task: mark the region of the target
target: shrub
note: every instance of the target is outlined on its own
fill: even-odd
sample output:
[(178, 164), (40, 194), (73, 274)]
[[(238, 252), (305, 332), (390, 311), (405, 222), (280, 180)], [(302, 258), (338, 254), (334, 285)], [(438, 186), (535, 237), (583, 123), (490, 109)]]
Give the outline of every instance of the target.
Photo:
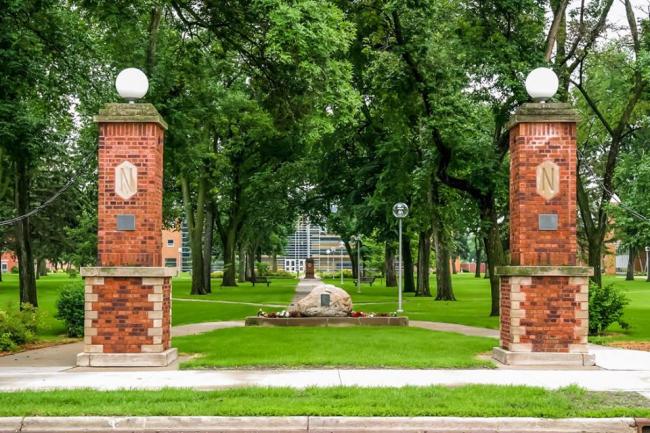
[(295, 273), (282, 270), (277, 270), (279, 271), (269, 271), (265, 273), (265, 276), (269, 277), (284, 278), (295, 278), (296, 274)]
[(223, 276), (223, 272), (221, 271), (216, 271), (211, 273), (211, 278), (222, 278)]
[(79, 273), (77, 269), (73, 268), (71, 268), (66, 271), (66, 272), (70, 278), (74, 278), (78, 277)]
[(257, 275), (262, 276), (266, 276), (268, 272), (269, 266), (267, 263), (263, 262), (257, 262), (256, 265)]
[(35, 341), (40, 322), (39, 317), (38, 310), (30, 304), (22, 304), (22, 309), (14, 309), (10, 305), (6, 311), (0, 310), (0, 351), (14, 351), (21, 345)]
[(617, 322), (622, 328), (626, 329), (630, 326), (622, 320), (624, 307), (630, 302), (623, 293), (612, 284), (605, 285), (601, 287), (593, 283), (590, 285), (589, 298), (589, 335), (602, 335), (610, 325)]
[(57, 313), (55, 317), (64, 321), (67, 329), (67, 333), (69, 337), (79, 337), (83, 336), (84, 330), (84, 310), (85, 296), (83, 286), (75, 284), (64, 287), (60, 293), (57, 302)]
[(13, 266), (10, 271), (13, 274), (17, 274), (19, 271), (17, 266)]

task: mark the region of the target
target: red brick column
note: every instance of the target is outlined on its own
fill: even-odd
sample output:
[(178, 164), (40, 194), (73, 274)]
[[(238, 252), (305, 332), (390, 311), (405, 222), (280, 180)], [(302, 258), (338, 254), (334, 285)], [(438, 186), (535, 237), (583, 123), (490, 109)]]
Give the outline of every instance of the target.
[(176, 358), (176, 350), (171, 348), (171, 278), (177, 270), (161, 267), (162, 247), (162, 203), (163, 141), (166, 125), (152, 104), (108, 104), (95, 119), (99, 123), (98, 182), (98, 267), (81, 269), (85, 280), (85, 341), (84, 352), (78, 355), (77, 364), (82, 366), (166, 366)]
[(577, 266), (576, 209), (576, 178), (577, 174), (576, 133), (577, 114), (568, 104), (546, 103), (524, 104), (510, 121), (510, 238), (511, 266), (497, 268), (501, 281), (501, 347), (495, 349), (495, 358), (507, 364), (559, 364), (592, 365), (593, 361), (587, 350), (588, 316), (588, 278), (593, 272), (591, 268)]

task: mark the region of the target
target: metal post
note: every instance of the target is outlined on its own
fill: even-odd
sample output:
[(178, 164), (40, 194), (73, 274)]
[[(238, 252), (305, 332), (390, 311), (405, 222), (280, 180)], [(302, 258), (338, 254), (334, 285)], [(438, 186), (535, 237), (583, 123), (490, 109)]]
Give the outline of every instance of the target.
[(399, 244), (398, 277), (398, 307), (397, 312), (399, 313), (403, 312), (402, 305), (402, 246), (402, 220), (400, 217), (399, 222)]
[(357, 289), (357, 293), (361, 293), (360, 278), (361, 278), (360, 263), (360, 256), (361, 258), (360, 253), (361, 241), (359, 236), (357, 239)]
[(341, 247), (340, 252), (340, 282), (342, 288), (343, 286), (343, 250)]
[(645, 247), (646, 255), (646, 265), (647, 277), (646, 281), (649, 282), (650, 282), (650, 245), (649, 247)]

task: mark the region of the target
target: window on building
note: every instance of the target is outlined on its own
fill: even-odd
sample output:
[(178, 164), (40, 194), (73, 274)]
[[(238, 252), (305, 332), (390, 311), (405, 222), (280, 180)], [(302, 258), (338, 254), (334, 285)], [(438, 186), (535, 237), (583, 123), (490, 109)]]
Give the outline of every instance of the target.
[(167, 247), (174, 247), (174, 240), (172, 239), (168, 239), (167, 242)]
[(6, 261), (2, 261), (1, 264), (1, 271), (2, 273), (6, 273), (8, 270), (8, 265)]
[(177, 259), (175, 258), (165, 258), (165, 267), (177, 267)]

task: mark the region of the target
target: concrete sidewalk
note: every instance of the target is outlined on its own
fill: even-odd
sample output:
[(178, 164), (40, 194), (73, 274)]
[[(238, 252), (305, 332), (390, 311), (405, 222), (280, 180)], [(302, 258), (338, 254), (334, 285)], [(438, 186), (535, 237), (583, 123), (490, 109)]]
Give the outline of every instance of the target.
[(138, 389), (155, 390), (163, 388), (189, 388), (203, 390), (248, 386), (297, 388), (345, 386), (386, 387), (441, 385), (450, 386), (473, 384), (516, 385), (534, 386), (552, 389), (574, 385), (593, 391), (628, 391), (650, 395), (650, 371), (558, 370), (488, 370), (484, 369), (460, 370), (353, 369), (253, 370), (185, 370), (175, 371), (161, 370), (131, 371), (127, 369), (96, 371), (75, 369), (63, 371), (52, 368), (22, 368), (0, 369), (0, 391), (92, 388), (101, 390)]
[[(17, 368), (22, 371), (28, 370), (36, 372), (43, 368), (49, 371), (64, 371), (75, 367), (77, 354), (83, 351), (83, 342), (72, 343), (21, 352), (0, 357), (0, 374), (4, 371), (10, 371)], [(223, 321), (219, 322), (206, 322), (194, 324), (176, 326), (172, 328), (172, 335), (175, 337), (198, 334), (218, 329), (221, 329), (244, 326), (244, 321)], [(178, 361), (168, 366), (161, 369), (174, 370), (178, 369)], [(142, 368), (134, 368), (137, 370), (142, 370)]]
[(468, 431), (486, 433), (636, 433), (644, 421), (630, 418), (588, 419), (581, 418), (559, 419), (525, 418), (472, 418), (450, 417), (328, 417), (306, 416), (282, 417), (211, 417), (190, 416), (182, 417), (26, 417), (0, 418), (0, 432), (85, 432), (89, 433), (120, 432), (166, 432), (191, 433), (195, 432), (228, 433), (272, 432), (277, 433), (301, 432), (328, 433), (382, 433), (386, 432), (429, 433), (460, 433)]

